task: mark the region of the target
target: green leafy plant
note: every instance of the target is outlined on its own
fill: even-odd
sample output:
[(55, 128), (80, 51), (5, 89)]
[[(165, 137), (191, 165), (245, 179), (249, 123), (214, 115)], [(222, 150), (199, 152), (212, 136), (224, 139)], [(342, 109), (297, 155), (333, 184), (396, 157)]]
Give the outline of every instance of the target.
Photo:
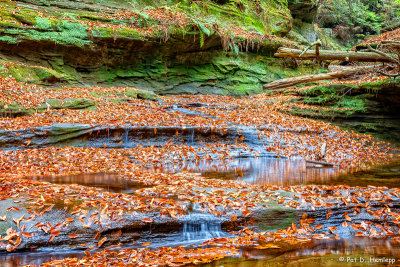
[(14, 37), (10, 36), (1, 36), (0, 39), (0, 41), (6, 42), (7, 43), (14, 44), (18, 42), (18, 39)]
[(35, 27), (38, 29), (43, 30), (47, 30), (51, 29), (52, 25), (52, 24), (48, 19), (40, 17), (36, 17), (36, 22)]
[(200, 47), (203, 47), (204, 45), (204, 34), (208, 36), (211, 35), (211, 31), (202, 23), (200, 22), (196, 22), (196, 24), (200, 32)]

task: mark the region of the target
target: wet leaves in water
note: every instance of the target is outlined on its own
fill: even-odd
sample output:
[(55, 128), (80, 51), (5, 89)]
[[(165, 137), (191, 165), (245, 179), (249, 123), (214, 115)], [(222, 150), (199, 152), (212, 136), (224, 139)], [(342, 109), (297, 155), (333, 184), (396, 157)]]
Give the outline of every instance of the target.
[(153, 223), (154, 221), (152, 219), (148, 218), (145, 218), (141, 220), (144, 222), (149, 223)]
[[(398, 228), (387, 226), (384, 232), (377, 223), (365, 224), (354, 224), (349, 215), (367, 210), (370, 215), (379, 218), (385, 217), (388, 222), (399, 225), (400, 217), (389, 204), (400, 195), (399, 189), (375, 188), (352, 188), (344, 185), (332, 186), (278, 186), (252, 185), (240, 182), (208, 179), (198, 174), (183, 172), (174, 174), (166, 173), (152, 173), (141, 169), (140, 165), (163, 164), (167, 158), (177, 163), (182, 162), (190, 156), (197, 160), (212, 159), (211, 155), (226, 159), (233, 148), (241, 148), (249, 152), (244, 135), (237, 133), (239, 137), (231, 144), (217, 143), (217, 135), (210, 135), (215, 142), (198, 147), (175, 143), (171, 140), (160, 146), (140, 146), (129, 149), (115, 149), (56, 147), (37, 149), (32, 147), (31, 139), (23, 139), (24, 150), (0, 152), (0, 175), (0, 199), (29, 199), (28, 217), (12, 218), (18, 229), (9, 228), (2, 238), (7, 251), (14, 251), (24, 238), (31, 238), (35, 230), (48, 237), (50, 242), (73, 226), (81, 225), (84, 229), (98, 229), (107, 230), (108, 223), (119, 222), (130, 214), (150, 212), (178, 220), (188, 213), (187, 207), (189, 203), (198, 204), (200, 210), (219, 216), (241, 213), (251, 223), (256, 222), (252, 216), (268, 202), (296, 209), (307, 207), (311, 210), (322, 209), (327, 220), (332, 219), (332, 208), (355, 205), (351, 212), (340, 216), (344, 221), (335, 226), (328, 226), (329, 232), (320, 224), (314, 226), (315, 218), (304, 213), (299, 222), (293, 222), (289, 227), (273, 232), (259, 233), (247, 228), (233, 233), (234, 237), (213, 239), (204, 243), (205, 248), (160, 248), (152, 250), (145, 248), (113, 251), (105, 250), (92, 255), (88, 252), (83, 261), (87, 264), (106, 264), (113, 260), (130, 262), (138, 260), (148, 265), (166, 264), (173, 265), (204, 263), (238, 253), (237, 248), (243, 246), (252, 246), (261, 249), (280, 248), (272, 242), (281, 241), (295, 243), (308, 242), (313, 239), (339, 239), (337, 226), (347, 227), (351, 225), (357, 236), (384, 237), (398, 235)], [(208, 107), (198, 108), (202, 112), (217, 117), (217, 119), (195, 116), (188, 116), (165, 110), (163, 104), (140, 100), (132, 101), (131, 106), (110, 101), (130, 88), (67, 88), (62, 91), (18, 84), (15, 80), (0, 77), (2, 86), (10, 86), (13, 99), (19, 104), (31, 109), (41, 104), (47, 99), (83, 97), (96, 101), (98, 111), (85, 111), (65, 109), (47, 111), (20, 118), (0, 118), (0, 127), (20, 137), (19, 129), (29, 129), (32, 134), (38, 133), (33, 127), (53, 124), (59, 122), (84, 123), (96, 126), (119, 126), (130, 125), (154, 127), (154, 135), (160, 135), (160, 126), (189, 126), (207, 127), (213, 131), (227, 131), (227, 122), (263, 128), (257, 132), (258, 139), (276, 140), (267, 150), (285, 156), (300, 156), (310, 159), (315, 158), (315, 152), (323, 143), (328, 143), (326, 160), (335, 164), (345, 166), (358, 166), (387, 159), (391, 149), (387, 144), (377, 142), (370, 136), (347, 132), (329, 124), (292, 116), (282, 113), (294, 107), (306, 107), (296, 103), (286, 104), (295, 97), (288, 95), (267, 96), (262, 95), (240, 98), (225, 96), (198, 96), (197, 100), (213, 104), (212, 108)], [(116, 173), (125, 179), (153, 186), (135, 191), (135, 195), (114, 193), (78, 185), (58, 185), (24, 179), (28, 176), (62, 175), (99, 172), (106, 173)], [(41, 218), (52, 210), (56, 199), (61, 199), (70, 215), (60, 225), (40, 222), (25, 230), (25, 221)], [(166, 104), (189, 101), (183, 96), (162, 97)], [(374, 201), (383, 201), (389, 205), (379, 210), (373, 210), (366, 204)], [(98, 231), (95, 238), (100, 249), (108, 239)], [(62, 260), (62, 264), (79, 265), (81, 260), (71, 258)], [(93, 96), (90, 92), (100, 92), (108, 95), (109, 99)], [(9, 103), (9, 99), (0, 91), (0, 102)], [(121, 237), (124, 233), (120, 230), (111, 234), (115, 238)], [(22, 212), (18, 207), (9, 207), (8, 212)], [(348, 192), (346, 197), (326, 192)], [(79, 234), (68, 234), (69, 239), (79, 239)], [(145, 223), (154, 223), (152, 218), (141, 219)], [(273, 101), (271, 105), (263, 105), (264, 100)], [(237, 221), (237, 215), (232, 215), (230, 221)], [(29, 90), (36, 90), (38, 94), (29, 94)], [(93, 136), (100, 132), (89, 132)], [(0, 220), (7, 221), (5, 215)]]
[(107, 241), (107, 237), (103, 237), (102, 239), (98, 241), (97, 247), (99, 248)]

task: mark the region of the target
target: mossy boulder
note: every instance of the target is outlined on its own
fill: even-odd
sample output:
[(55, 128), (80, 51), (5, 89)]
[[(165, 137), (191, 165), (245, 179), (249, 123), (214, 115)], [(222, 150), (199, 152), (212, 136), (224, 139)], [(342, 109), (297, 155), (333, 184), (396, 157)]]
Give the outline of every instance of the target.
[(126, 90), (125, 93), (126, 96), (128, 97), (135, 98), (135, 100), (138, 96), (138, 90)]
[(2, 102), (0, 102), (0, 117), (16, 117), (21, 116), (30, 115), (34, 113), (34, 110), (32, 109), (27, 109), (22, 106), (18, 104), (6, 104)]
[(154, 101), (158, 101), (160, 98), (153, 92), (145, 90), (128, 90), (126, 91), (125, 92), (125, 96), (130, 97), (128, 98), (141, 99)]
[(45, 101), (47, 102), (38, 108), (40, 109), (48, 108), (53, 109), (85, 109), (90, 107), (95, 106), (95, 102), (92, 100), (83, 98), (81, 99), (67, 99), (63, 100), (57, 99), (51, 99)]
[(23, 82), (40, 84), (44, 83), (51, 84), (61, 82), (63, 78), (62, 74), (52, 69), (39, 66), (27, 65), (17, 64), (1, 61), (0, 63), (9, 63), (9, 65), (0, 72), (0, 76), (4, 77), (8, 77), (10, 76), (14, 78), (19, 82)]
[(159, 99), (159, 98), (154, 92), (143, 90), (138, 90), (137, 93), (137, 98), (142, 99), (156, 101), (160, 100)]

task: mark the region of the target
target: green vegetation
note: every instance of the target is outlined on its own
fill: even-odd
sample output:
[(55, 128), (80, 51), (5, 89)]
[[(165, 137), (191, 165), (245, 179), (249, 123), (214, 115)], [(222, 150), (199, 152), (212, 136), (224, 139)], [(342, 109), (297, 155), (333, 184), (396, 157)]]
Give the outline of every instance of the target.
[(18, 41), (18, 39), (14, 37), (10, 36), (0, 36), (0, 42), (5, 42), (11, 44), (16, 44)]
[[(18, 39), (10, 39), (9, 35), (1, 36), (3, 41), (14, 43), (23, 39), (34, 40), (49, 40), (59, 44), (83, 46), (91, 43), (88, 31), (88, 26), (94, 23), (96, 27), (90, 27), (93, 31), (93, 37), (141, 39), (145, 37), (160, 37), (169, 35), (168, 31), (175, 32), (178, 25), (185, 32), (198, 30), (200, 37), (200, 46), (204, 46), (204, 39), (211, 34), (216, 33), (227, 38), (226, 47), (237, 52), (239, 48), (234, 42), (247, 39), (258, 39), (251, 37), (246, 38), (236, 36), (237, 30), (261, 34), (286, 34), (290, 29), (290, 14), (284, 1), (276, 0), (267, 2), (261, 1), (227, 1), (223, 4), (218, 4), (213, 1), (154, 1), (110, 1), (110, 3), (98, 3), (98, 1), (86, 1), (92, 9), (99, 9), (102, 4), (112, 7), (126, 8), (130, 12), (125, 15), (111, 14), (96, 12), (81, 11), (67, 12), (63, 13), (51, 7), (50, 2), (44, 1), (47, 13), (36, 12), (27, 8), (18, 8), (18, 13), (14, 3), (7, 1), (1, 4), (3, 8), (0, 14), (8, 28), (17, 28), (21, 31), (3, 31), (4, 34), (17, 35)], [(151, 16), (151, 10), (160, 7), (173, 16), (182, 11), (188, 22), (180, 20), (169, 22)], [(145, 34), (138, 34), (137, 29), (152, 29), (152, 31)], [(34, 26), (34, 29), (21, 28), (20, 23)], [(181, 23), (187, 23), (192, 26), (188, 28)], [(72, 8), (76, 3), (71, 3)], [(102, 24), (101, 28), (98, 23)]]
[(319, 7), (318, 13), (315, 20), (321, 27), (328, 28), (332, 28), (335, 37), (343, 41), (353, 44), (365, 36), (373, 34), (379, 34), (382, 29), (392, 27), (396, 25), (400, 25), (400, 19), (398, 15), (400, 11), (400, 2), (393, 0), (327, 0), (322, 3), (318, 3)]
[(360, 89), (357, 86), (344, 84), (336, 84), (338, 85), (322, 86), (316, 86), (309, 89), (301, 92), (303, 96), (301, 101), (306, 104), (322, 106), (328, 108), (333, 112), (324, 114), (328, 117), (334, 117), (340, 114), (340, 116), (349, 116), (357, 112), (367, 112), (367, 99), (372, 96), (366, 92), (360, 94)]
[[(55, 26), (58, 31), (48, 31), (44, 32), (36, 30), (28, 30), (21, 35), (28, 39), (40, 41), (41, 40), (46, 40), (53, 41), (59, 44), (82, 46), (90, 44), (89, 36), (86, 28), (84, 25), (63, 20), (56, 23)], [(46, 19), (43, 19), (38, 29), (43, 30), (45, 26), (47, 30), (50, 29), (51, 25), (42, 22)]]
[[(35, 66), (18, 64), (8, 63), (9, 65), (0, 69), (0, 76), (7, 77), (11, 76), (20, 82), (36, 83), (45, 83), (51, 81), (60, 81), (63, 79), (63, 75), (51, 69), (39, 66)], [(1, 65), (7, 62), (0, 60)]]
[(47, 30), (51, 29), (52, 25), (50, 21), (49, 20), (45, 18), (37, 17), (36, 19), (36, 23), (35, 25), (37, 29), (43, 30)]

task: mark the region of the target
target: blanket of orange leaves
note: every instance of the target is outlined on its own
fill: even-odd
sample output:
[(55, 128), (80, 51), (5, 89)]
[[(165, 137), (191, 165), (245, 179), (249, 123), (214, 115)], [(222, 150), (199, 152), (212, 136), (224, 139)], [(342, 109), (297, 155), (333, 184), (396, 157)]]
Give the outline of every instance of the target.
[[(31, 148), (26, 142), (22, 150), (0, 151), (0, 200), (13, 199), (18, 202), (23, 198), (30, 203), (25, 216), (13, 219), (16, 227), (8, 229), (5, 236), (1, 237), (0, 246), (10, 252), (15, 251), (24, 239), (29, 239), (33, 236), (23, 223), (52, 210), (56, 202), (61, 200), (73, 210), (70, 218), (60, 225), (39, 224), (34, 226), (49, 236), (49, 245), (75, 220), (82, 221), (87, 228), (96, 224), (104, 226), (106, 221), (121, 221), (126, 214), (137, 212), (156, 212), (161, 217), (179, 218), (189, 213), (187, 208), (190, 203), (199, 203), (202, 211), (229, 217), (234, 221), (241, 217), (251, 216), (254, 211), (262, 209), (273, 203), (298, 209), (313, 210), (322, 210), (328, 219), (332, 214), (332, 209), (345, 205), (354, 211), (341, 214), (344, 227), (351, 227), (356, 236), (381, 237), (397, 237), (399, 233), (400, 215), (390, 209), (391, 203), (400, 199), (400, 189), (366, 187), (297, 185), (291, 186), (251, 185), (243, 182), (208, 179), (198, 174), (186, 172), (176, 173), (155, 173), (144, 170), (141, 165), (162, 163), (167, 157), (173, 157), (176, 163), (200, 152), (205, 152), (197, 160), (205, 159), (212, 153), (225, 157), (237, 146), (247, 147), (244, 140), (237, 140), (231, 145), (224, 145), (217, 142), (194, 149), (188, 145), (167, 142), (163, 145), (122, 149), (110, 149), (63, 147)], [(127, 102), (115, 101), (126, 93), (129, 88), (74, 88), (52, 89), (20, 84), (11, 78), (0, 78), (0, 102), (11, 104), (16, 103), (27, 108), (36, 108), (48, 99), (86, 98), (97, 102), (96, 110), (47, 110), (28, 116), (12, 118), (6, 117), (0, 118), (0, 126), (3, 130), (12, 131), (50, 125), (57, 122), (84, 123), (95, 125), (120, 126), (211, 126), (223, 130), (231, 123), (254, 127), (259, 137), (274, 141), (265, 149), (287, 157), (301, 156), (307, 159), (315, 159), (317, 152), (323, 143), (329, 144), (325, 160), (344, 167), (361, 167), (389, 160), (394, 149), (388, 144), (376, 141), (370, 136), (344, 131), (327, 123), (292, 116), (280, 112), (302, 104), (291, 103), (292, 96), (279, 94), (272, 96), (262, 95), (239, 98), (227, 96), (164, 96), (160, 102), (132, 99)], [(104, 264), (109, 266), (130, 265), (142, 265), (177, 266), (190, 263), (199, 264), (236, 254), (241, 246), (253, 246), (260, 249), (275, 249), (273, 242), (282, 241), (292, 244), (318, 239), (339, 239), (336, 227), (329, 227), (319, 224), (305, 212), (299, 222), (279, 231), (256, 233), (246, 227), (235, 233), (235, 237), (213, 239), (196, 248), (176, 248), (104, 250), (80, 259), (70, 258), (45, 264), (47, 266), (62, 264), (67, 266)], [(134, 195), (114, 193), (79, 185), (58, 185), (30, 180), (29, 176), (64, 175), (83, 173), (116, 173), (124, 179), (135, 181), (151, 187), (136, 190)], [(191, 116), (170, 109), (171, 105), (180, 104), (184, 106), (192, 103), (203, 103), (197, 110), (215, 117)], [(363, 210), (378, 218), (385, 217), (385, 222), (353, 223), (351, 218)], [(370, 203), (385, 200), (385, 206), (373, 210)], [(87, 211), (94, 208), (101, 211), (87, 218)], [(98, 242), (99, 248), (108, 242), (105, 237)], [(143, 222), (152, 224), (152, 219), (146, 217)], [(79, 238), (72, 233), (69, 238)]]

